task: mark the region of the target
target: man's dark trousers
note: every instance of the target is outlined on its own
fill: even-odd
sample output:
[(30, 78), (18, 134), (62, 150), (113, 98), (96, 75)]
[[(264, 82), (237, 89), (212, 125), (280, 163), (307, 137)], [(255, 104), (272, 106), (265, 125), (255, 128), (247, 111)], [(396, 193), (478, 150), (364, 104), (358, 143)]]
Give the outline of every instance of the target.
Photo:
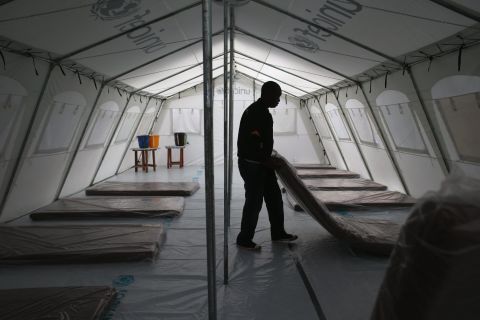
[(247, 243), (253, 239), (262, 205), (264, 199), (265, 201), (271, 226), (271, 237), (282, 236), (285, 232), (284, 227), (284, 216), (282, 195), (278, 184), (274, 169), (268, 167), (259, 163), (254, 163), (240, 158), (238, 162), (240, 173), (244, 181), (245, 193), (245, 205), (244, 203), (241, 225), (241, 231), (238, 236), (237, 243)]

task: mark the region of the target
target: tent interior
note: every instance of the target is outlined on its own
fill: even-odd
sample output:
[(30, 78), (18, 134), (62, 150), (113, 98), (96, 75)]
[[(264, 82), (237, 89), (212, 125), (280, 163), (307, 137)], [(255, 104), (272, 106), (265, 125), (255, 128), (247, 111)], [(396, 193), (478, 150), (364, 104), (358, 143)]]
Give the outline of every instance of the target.
[[(279, 106), (270, 110), (274, 123), (274, 148), (293, 166), (319, 164), (346, 171), (372, 185), (412, 198), (410, 206), (374, 206), (362, 201), (354, 208), (333, 209), (320, 197), (336, 215), (389, 220), (402, 225), (427, 197), (438, 199), (456, 192), (478, 211), (480, 160), (480, 1), (468, 0), (234, 0), (226, 1), (160, 0), (0, 0), (0, 300), (11, 297), (2, 290), (55, 287), (96, 287), (95, 300), (105, 293), (112, 302), (94, 306), (91, 319), (394, 319), (378, 309), (386, 275), (398, 260), (357, 250), (328, 232), (305, 212), (298, 212), (290, 190), (283, 194), (286, 230), (299, 235), (299, 241), (288, 245), (271, 243), (266, 208), (262, 208), (254, 240), (262, 245), (261, 252), (249, 252), (235, 246), (244, 200), (243, 181), (237, 169), (237, 135), (242, 112), (260, 97), (262, 83), (275, 80), (283, 89)], [(102, 250), (120, 250), (107, 241), (111, 225), (151, 227), (162, 234), (135, 238), (143, 244), (130, 246), (148, 257), (140, 261), (103, 261), (101, 252), (94, 252), (99, 261), (33, 261), (34, 253), (15, 262), (9, 260), (15, 249), (7, 247), (6, 238), (25, 245), (26, 237), (8, 232), (8, 227), (72, 227), (70, 238), (98, 232), (98, 239), (70, 239), (69, 248), (102, 239)], [(181, 215), (145, 215), (142, 206), (158, 205), (130, 196), (109, 196), (93, 206), (102, 207), (123, 200), (115, 210), (123, 212), (134, 206), (133, 216), (32, 220), (28, 214), (63, 200), (81, 203), (87, 189), (108, 182), (194, 182), (201, 189), (180, 199)], [(137, 160), (131, 149), (139, 147), (136, 136), (159, 135), (155, 170), (136, 170)], [(167, 168), (167, 147), (176, 145), (175, 132), (186, 133), (188, 142), (182, 150), (184, 166)], [(471, 269), (453, 269), (479, 288), (479, 236), (471, 246), (476, 254)], [(46, 311), (31, 301), (4, 315), (0, 310), (0, 319), (18, 319)], [(51, 236), (55, 245), (69, 237), (67, 232), (56, 238), (48, 230), (33, 239), (40, 246)], [(327, 178), (314, 177), (319, 183), (310, 192), (327, 194)], [(480, 301), (477, 294), (474, 305), (457, 319), (475, 319), (472, 307)], [(129, 240), (121, 238), (115, 244), (129, 247)], [(208, 205), (209, 194), (214, 196), (214, 208)], [(215, 244), (213, 251), (206, 245), (212, 237)], [(448, 319), (446, 311), (443, 316), (418, 319)], [(172, 158), (178, 158), (180, 150), (172, 149)], [(478, 232), (480, 220), (472, 218)], [(212, 70), (205, 78), (205, 64)], [(211, 17), (211, 25), (205, 24), (205, 16)], [(210, 89), (210, 105), (204, 105)], [(158, 251), (151, 253), (151, 240)], [(62, 312), (76, 314), (76, 308)], [(215, 291), (212, 299), (212, 272)], [(205, 45), (212, 51), (205, 56)]]

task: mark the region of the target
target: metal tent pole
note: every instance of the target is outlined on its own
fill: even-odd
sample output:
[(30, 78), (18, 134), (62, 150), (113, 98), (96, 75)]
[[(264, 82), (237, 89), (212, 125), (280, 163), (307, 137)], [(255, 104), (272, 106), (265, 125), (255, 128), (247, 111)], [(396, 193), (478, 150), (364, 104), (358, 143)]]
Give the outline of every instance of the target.
[(96, 168), (89, 185), (92, 186), (98, 173), (100, 169), (106, 155), (110, 147), (117, 130), (127, 109), (131, 96), (132, 95), (129, 95), (119, 118), (108, 140), (108, 142), (102, 153), (100, 160), (98, 163)]
[(340, 102), (340, 101), (335, 93), (336, 92), (331, 92), (335, 98), (339, 106), (342, 115), (353, 138), (353, 140), (358, 151), (369, 176), (370, 180), (374, 180), (369, 166), (366, 160), (358, 139), (355, 134), (353, 127), (346, 115), (345, 111)]
[(116, 39), (121, 37), (127, 34), (146, 27), (150, 25), (166, 19), (170, 17), (174, 16), (182, 12), (190, 9), (200, 5), (201, 1), (198, 1), (179, 9), (165, 15), (157, 18), (150, 21), (129, 29), (125, 31), (114, 35), (96, 42), (92, 44), (82, 48), (76, 50), (62, 56), (54, 61), (59, 62), (78, 54), (98, 46)]
[(229, 162), (228, 189), (228, 207), (227, 216), (228, 226), (230, 226), (230, 210), (232, 194), (232, 182), (233, 160), (233, 120), (234, 110), (233, 112), (234, 104), (234, 86), (235, 64), (234, 53), (235, 45), (234, 47), (235, 16), (234, 7), (230, 6), (229, 10), (230, 24), (230, 60), (229, 95), (229, 120), (229, 125), (228, 123), (229, 131), (228, 137), (229, 149), (229, 154), (228, 158)]
[[(307, 101), (303, 101), (304, 106), (308, 112), (309, 118), (312, 121), (314, 129), (318, 138), (322, 148), (323, 148), (324, 156), (326, 157), (328, 164), (332, 165), (331, 164), (331, 162), (329, 158), (322, 140), (321, 137), (311, 113), (308, 107), (308, 105)], [(302, 102), (302, 100), (299, 101)]]
[(22, 162), (22, 156), (25, 151), (36, 117), (40, 107), (41, 102), (45, 93), (50, 77), (55, 65), (54, 64), (50, 64), (44, 81), (42, 86), (32, 114), (29, 120), (28, 126), (24, 136), (22, 140), (21, 146), (17, 154), (14, 164), (13, 168), (8, 179), (8, 182), (1, 199), (0, 206), (0, 217), (3, 212), (8, 196), (12, 190), (16, 174), (20, 167), (20, 163)]
[(227, 219), (229, 207), (228, 187), (229, 185), (228, 179), (229, 175), (228, 148), (228, 99), (228, 38), (228, 7), (229, 9), (228, 1), (223, 1), (224, 27), (224, 65), (223, 63), (224, 71), (223, 77), (224, 83), (224, 97), (223, 101), (224, 111), (224, 285), (228, 284), (229, 277), (228, 268), (228, 258), (229, 252), (228, 244), (229, 236), (228, 232), (229, 222)]
[(205, 132), (204, 141), (205, 173), (206, 203), (206, 225), (207, 247), (208, 293), (208, 312), (210, 320), (216, 320), (217, 316), (216, 295), (216, 259), (215, 252), (216, 248), (215, 239), (215, 213), (214, 190), (213, 142), (213, 92), (212, 49), (212, 0), (202, 0), (202, 25), (203, 47), (203, 68), (204, 72), (203, 76), (204, 82), (204, 128)]
[(55, 194), (54, 200), (58, 200), (59, 197), (64, 187), (73, 164), (78, 153), (88, 127), (95, 111), (99, 99), (104, 88), (104, 83), (102, 83), (96, 97), (85, 124), (82, 130), (82, 132), (71, 157), (66, 169), (65, 169), (59, 185)]
[(446, 0), (430, 0), (430, 1), (435, 3), (459, 14), (469, 18), (478, 22), (480, 22), (480, 13), (471, 8), (468, 8), (458, 3), (452, 1)]
[(376, 127), (385, 146), (388, 155), (400, 180), (401, 184), (404, 189), (405, 193), (410, 194), (408, 187), (401, 173), (401, 169), (395, 156), (393, 153), (392, 149), (389, 144), (391, 143), (387, 139), (385, 134), (376, 115), (372, 106), (369, 101), (363, 88), (361, 84), (359, 84), (360, 89), (363, 95), (367, 105), (369, 109)]
[(152, 132), (158, 120), (160, 113), (163, 108), (164, 104), (166, 104), (166, 99), (162, 99), (160, 103), (160, 105), (153, 122), (149, 130), (149, 135), (153, 133)]
[[(135, 128), (132, 132), (132, 134), (129, 138), (125, 148), (122, 154), (121, 159), (119, 163), (115, 172), (115, 175), (117, 175), (120, 169), (125, 157), (132, 142), (136, 134), (139, 127), (142, 122), (145, 115), (146, 110), (148, 109), (148, 105), (152, 98), (150, 97), (147, 101), (139, 120), (135, 126)], [(134, 96), (132, 93), (132, 97)]]

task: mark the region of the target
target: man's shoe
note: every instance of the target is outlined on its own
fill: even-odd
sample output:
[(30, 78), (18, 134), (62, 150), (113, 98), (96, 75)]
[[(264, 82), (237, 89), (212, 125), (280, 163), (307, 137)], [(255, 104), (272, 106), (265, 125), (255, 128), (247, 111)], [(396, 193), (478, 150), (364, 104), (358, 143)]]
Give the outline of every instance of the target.
[(253, 251), (257, 251), (261, 250), (261, 246), (258, 245), (252, 241), (248, 241), (250, 242), (237, 242), (237, 246), (243, 249), (251, 250)]
[(286, 233), (280, 236), (277, 236), (273, 237), (272, 235), (272, 241), (277, 242), (290, 242), (294, 241), (298, 239), (298, 236), (296, 235)]

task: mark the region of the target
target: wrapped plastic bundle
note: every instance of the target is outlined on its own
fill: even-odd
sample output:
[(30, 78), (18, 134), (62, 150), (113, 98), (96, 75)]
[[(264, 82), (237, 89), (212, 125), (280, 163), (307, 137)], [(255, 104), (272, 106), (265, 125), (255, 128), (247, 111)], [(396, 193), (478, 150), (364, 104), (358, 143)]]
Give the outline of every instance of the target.
[(452, 319), (461, 320), (480, 319), (480, 181), (467, 178), (457, 172), (446, 180), (438, 193), (430, 194), (417, 204), (403, 228), (393, 253), (371, 317), (372, 320), (405, 320), (410, 319), (435, 320)]

